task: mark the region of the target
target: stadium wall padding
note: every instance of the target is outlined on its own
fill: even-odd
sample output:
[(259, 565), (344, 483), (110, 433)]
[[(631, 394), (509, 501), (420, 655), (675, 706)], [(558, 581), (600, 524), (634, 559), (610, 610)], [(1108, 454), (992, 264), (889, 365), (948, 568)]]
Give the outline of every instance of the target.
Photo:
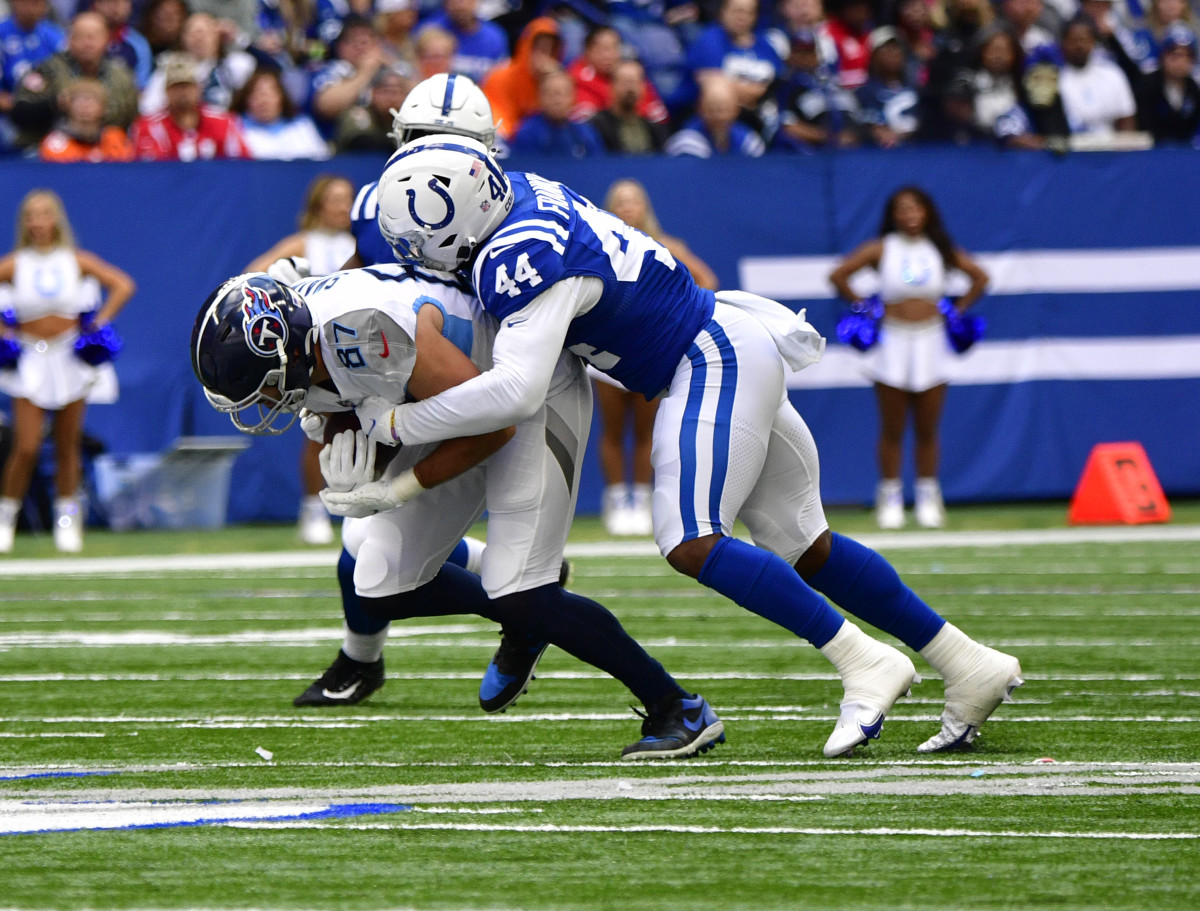
[[(794, 308), (807, 307), (810, 321), (829, 336), (840, 308), (823, 278), (834, 259), (877, 232), (884, 198), (901, 184), (918, 183), (932, 192), (956, 241), (1002, 273), (976, 311), (989, 321), (989, 334), (963, 362), (963, 380), (950, 387), (944, 423), (943, 480), (948, 500), (986, 501), (1070, 496), (1092, 444), (1135, 439), (1144, 445), (1168, 495), (1200, 494), (1200, 158), (1188, 150), (1067, 155), (922, 148), (744, 160), (612, 159), (581, 161), (511, 159), (506, 165), (564, 181), (599, 204), (612, 180), (632, 175), (646, 184), (665, 230), (681, 237), (716, 270), (723, 287), (769, 292)], [(227, 419), (208, 408), (190, 371), (187, 339), (200, 304), (213, 287), (294, 229), (306, 186), (317, 173), (340, 173), (359, 185), (377, 177), (381, 159), (355, 156), (324, 162), (221, 162), (70, 166), (6, 160), (0, 166), (0, 249), (9, 249), (18, 202), (31, 188), (50, 187), (63, 197), (81, 245), (133, 274), (139, 291), (117, 322), (127, 346), (118, 363), (122, 401), (89, 410), (88, 429), (117, 454), (166, 449), (179, 435), (234, 433)], [(872, 391), (857, 375), (852, 353), (831, 342), (827, 361), (793, 378), (792, 399), (813, 429), (822, 453), (822, 490), (828, 503), (865, 503), (873, 495), (876, 422)], [(278, 438), (259, 438), (235, 463), (229, 520), (291, 520), (297, 510), (299, 429)], [(579, 500), (581, 513), (597, 512), (602, 483), (592, 441)]]

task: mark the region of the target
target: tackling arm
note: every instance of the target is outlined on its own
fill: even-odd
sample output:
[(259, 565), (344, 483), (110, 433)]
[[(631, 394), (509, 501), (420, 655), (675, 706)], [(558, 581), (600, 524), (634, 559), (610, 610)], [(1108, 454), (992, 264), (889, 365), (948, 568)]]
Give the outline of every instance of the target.
[(513, 425), (533, 414), (544, 402), (571, 320), (593, 300), (581, 293), (584, 278), (575, 277), (558, 282), (523, 308), (502, 321), (494, 344), (492, 369), (426, 400), (399, 406), (393, 412), (394, 440), (409, 443), (430, 442), (465, 435), (477, 435)]

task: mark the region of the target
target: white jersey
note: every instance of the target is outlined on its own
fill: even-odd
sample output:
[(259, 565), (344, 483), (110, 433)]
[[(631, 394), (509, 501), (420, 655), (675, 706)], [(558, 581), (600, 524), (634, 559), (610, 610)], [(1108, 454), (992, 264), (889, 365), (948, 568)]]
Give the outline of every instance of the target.
[(47, 254), (28, 248), (19, 249), (15, 254), (12, 305), (20, 322), (26, 322), (44, 316), (54, 314), (73, 318), (90, 309), (95, 302), (94, 294), (87, 292), (74, 249), (60, 246)]
[(316, 230), (304, 231), (304, 256), (309, 262), (311, 276), (325, 276), (341, 270), (345, 264), (355, 252), (355, 238), (349, 231), (335, 232)]
[(940, 252), (928, 237), (912, 238), (896, 233), (885, 235), (882, 242), (883, 248), (878, 268), (881, 298), (886, 303), (912, 299), (926, 299), (935, 302), (945, 295), (946, 271)]
[(309, 392), (307, 407), (317, 412), (348, 411), (369, 396), (379, 396), (398, 404), (407, 400), (407, 384), (414, 362), (417, 312), (428, 303), (443, 311), (443, 335), (472, 360), (481, 371), (490, 368), (495, 322), (456, 278), (422, 271), (408, 265), (392, 264), (339, 272), (325, 277), (310, 278), (296, 285), (313, 315), (318, 330), (321, 355), (332, 381), (331, 388), (315, 385)]

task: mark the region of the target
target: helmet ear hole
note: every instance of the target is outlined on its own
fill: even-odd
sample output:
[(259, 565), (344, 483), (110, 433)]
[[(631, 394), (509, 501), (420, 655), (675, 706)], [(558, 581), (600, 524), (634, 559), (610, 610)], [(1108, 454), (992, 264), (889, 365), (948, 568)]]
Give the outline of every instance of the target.
[(457, 235), (455, 234), (449, 236), (442, 242), (438, 245), (438, 249), (444, 249), (449, 247), (453, 245), (457, 240)]

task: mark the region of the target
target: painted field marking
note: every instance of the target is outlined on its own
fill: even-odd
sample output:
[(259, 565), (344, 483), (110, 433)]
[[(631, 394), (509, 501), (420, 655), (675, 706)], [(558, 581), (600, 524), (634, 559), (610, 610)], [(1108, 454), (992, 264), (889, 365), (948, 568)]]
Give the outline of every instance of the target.
[[(20, 559), (0, 561), (0, 577), (12, 578), (33, 576), (104, 575), (172, 571), (272, 573), (281, 569), (310, 568), (334, 568), (340, 551), (327, 549), (321, 550), (256, 553), (78, 558)], [(1039, 530), (866, 533), (856, 538), (866, 546), (887, 550), (925, 550), (933, 548), (961, 548), (1034, 546), (1097, 543), (1200, 542), (1200, 525), (1165, 525), (1161, 526), (1073, 528)], [(567, 544), (567, 558), (600, 558), (661, 557), (655, 544), (650, 541), (625, 542), (603, 541)]]

